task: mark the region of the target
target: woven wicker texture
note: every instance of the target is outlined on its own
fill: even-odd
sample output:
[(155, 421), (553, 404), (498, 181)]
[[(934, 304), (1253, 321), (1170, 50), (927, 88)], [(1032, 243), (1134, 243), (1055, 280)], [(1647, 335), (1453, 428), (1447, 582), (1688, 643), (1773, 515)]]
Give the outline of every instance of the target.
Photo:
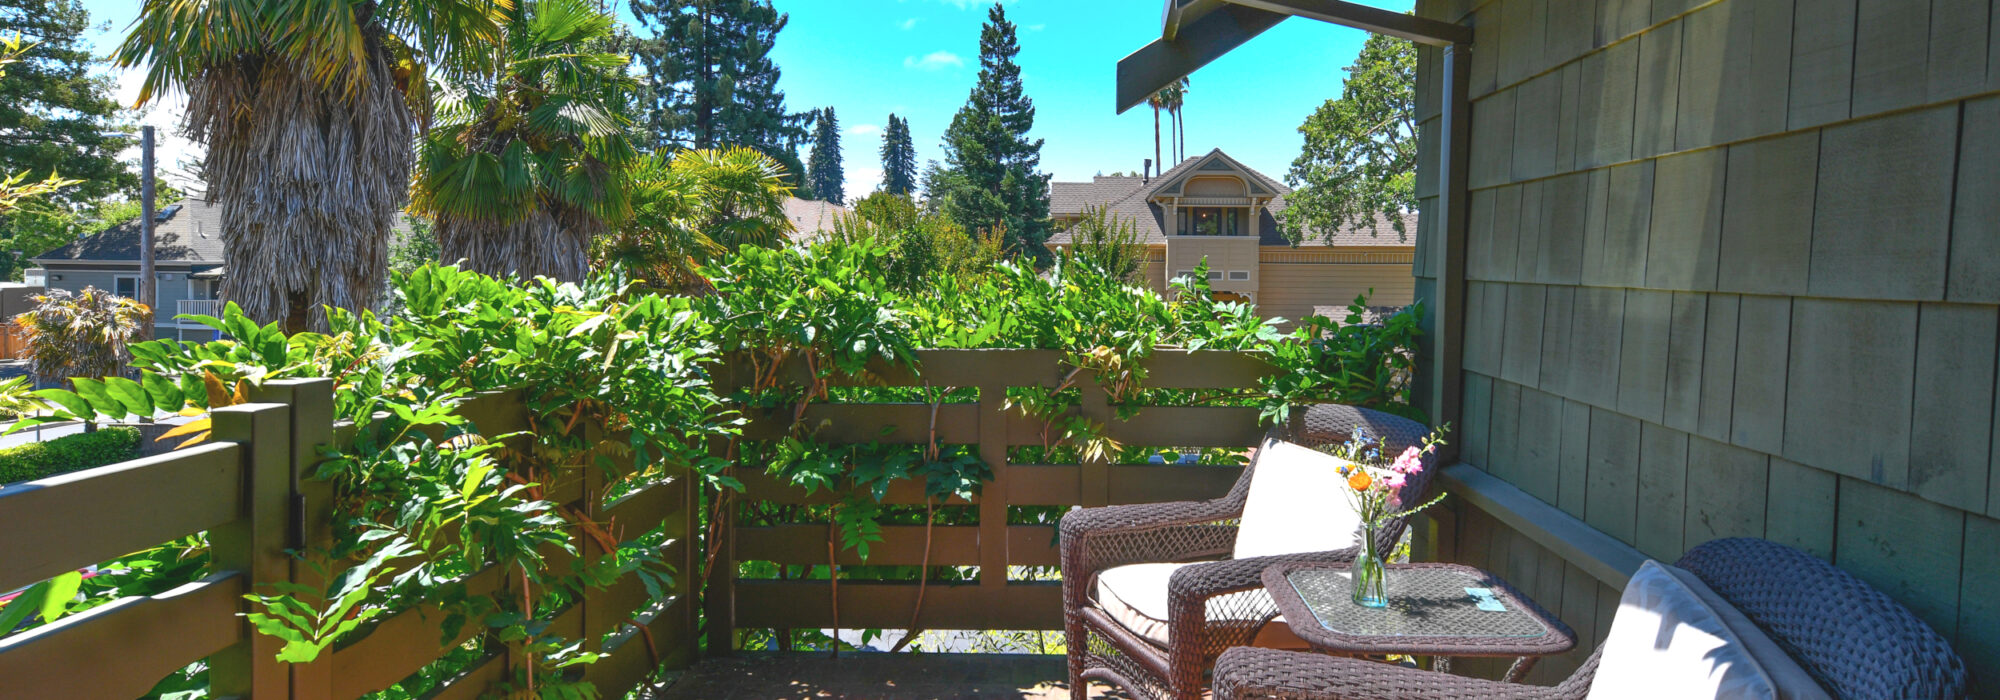
[(1285, 578), (1316, 620), (1330, 631), (1344, 635), (1411, 638), (1411, 644), (1437, 638), (1492, 638), (1506, 640), (1547, 635), (1551, 629), (1534, 615), (1515, 604), (1497, 612), (1479, 609), (1466, 588), (1500, 588), (1498, 580), (1481, 572), (1450, 568), (1418, 568), (1392, 567), (1385, 573), (1389, 607), (1369, 608), (1353, 604), (1351, 579), (1347, 571), (1323, 568), (1292, 571)]
[[(1765, 540), (1736, 538), (1711, 541), (1689, 551), (1677, 564), (1697, 575), (1786, 649), (1833, 696), (1846, 699), (1959, 698), (1967, 696), (1967, 667), (1945, 640), (1905, 608), (1854, 577), (1811, 555)], [(1234, 648), (1221, 655), (1215, 666), (1215, 700), (1412, 700), (1424, 698), (1582, 699), (1594, 678), (1602, 648), (1560, 685), (1552, 687), (1497, 683), (1347, 658), (1250, 648)]]
[[(1230, 556), (1256, 463), (1255, 457), (1227, 494), (1215, 500), (1104, 507), (1073, 511), (1064, 517), (1060, 525), (1065, 619), (1073, 694), (1081, 699), (1084, 679), (1116, 683), (1137, 698), (1200, 698), (1209, 666), (1222, 650), (1251, 643), (1259, 626), (1210, 624), (1206, 618), (1210, 598), (1260, 588), (1264, 568), (1283, 562), (1351, 562), (1357, 549), (1234, 560), (1209, 561), (1175, 571), (1169, 583), (1169, 646), (1160, 647), (1118, 626), (1091, 598), (1097, 573), (1116, 566), (1153, 562), (1192, 562)], [(1337, 405), (1314, 405), (1296, 413), (1291, 421), (1272, 430), (1271, 436), (1314, 448), (1345, 442), (1356, 428), (1385, 441), (1390, 454), (1420, 443), (1429, 430), (1414, 421), (1368, 409)], [(1267, 596), (1238, 596), (1227, 610), (1217, 610), (1219, 620), (1269, 620), (1278, 613)], [(1399, 495), (1404, 503), (1419, 503), (1437, 464), (1427, 456), (1424, 471), (1409, 478)], [(1377, 544), (1387, 552), (1402, 536), (1403, 522), (1380, 529)]]

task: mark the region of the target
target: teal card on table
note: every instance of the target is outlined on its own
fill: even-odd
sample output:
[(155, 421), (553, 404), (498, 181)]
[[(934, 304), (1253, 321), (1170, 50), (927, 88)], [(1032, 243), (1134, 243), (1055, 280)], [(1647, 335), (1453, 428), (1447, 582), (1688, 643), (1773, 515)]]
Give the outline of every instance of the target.
[(1490, 589), (1483, 588), (1468, 587), (1464, 589), (1468, 595), (1472, 596), (1478, 610), (1502, 612), (1507, 611), (1504, 605)]

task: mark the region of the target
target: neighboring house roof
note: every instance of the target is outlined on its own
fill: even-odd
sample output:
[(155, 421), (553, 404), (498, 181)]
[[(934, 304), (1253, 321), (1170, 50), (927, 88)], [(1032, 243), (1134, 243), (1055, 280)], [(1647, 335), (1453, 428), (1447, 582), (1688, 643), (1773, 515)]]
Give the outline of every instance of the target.
[[(1229, 166), (1249, 177), (1252, 191), (1261, 189), (1277, 195), (1260, 211), (1258, 226), (1260, 245), (1283, 246), (1291, 244), (1281, 233), (1278, 218), (1287, 205), (1285, 195), (1291, 191), (1281, 183), (1233, 159), (1217, 149), (1201, 156), (1189, 158), (1151, 180), (1128, 176), (1098, 176), (1091, 182), (1050, 182), (1050, 215), (1056, 217), (1081, 215), (1087, 207), (1109, 207), (1113, 215), (1133, 221), (1142, 244), (1159, 245), (1166, 242), (1165, 208), (1151, 202), (1150, 198), (1176, 186), (1199, 169), (1222, 170)], [(1372, 224), (1358, 227), (1343, 227), (1335, 233), (1329, 245), (1413, 247), (1418, 218), (1414, 212), (1402, 216), (1405, 233), (1399, 235), (1391, 220), (1378, 215)], [(1301, 241), (1301, 247), (1326, 247), (1326, 237), (1314, 232)], [(1068, 232), (1057, 232), (1048, 242), (1054, 245), (1067, 245), (1070, 241)]]
[[(204, 264), (224, 262), (224, 253), (220, 233), (220, 207), (204, 200), (185, 200), (178, 203), (161, 206), (157, 212), (154, 233), (155, 262)], [(141, 219), (136, 218), (32, 258), (36, 263), (76, 261), (140, 261)]]
[(794, 240), (809, 240), (831, 231), (838, 217), (849, 213), (848, 209), (839, 205), (823, 201), (788, 197), (784, 202), (785, 213), (795, 229), (793, 236)]

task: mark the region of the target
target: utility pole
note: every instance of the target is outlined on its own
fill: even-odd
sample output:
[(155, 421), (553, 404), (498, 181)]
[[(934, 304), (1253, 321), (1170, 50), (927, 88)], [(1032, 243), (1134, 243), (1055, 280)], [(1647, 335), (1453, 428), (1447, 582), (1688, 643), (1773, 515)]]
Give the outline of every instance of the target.
[(154, 234), (156, 210), (155, 205), (155, 187), (154, 126), (143, 126), (142, 149), (142, 211), (140, 273), (137, 288), (138, 302), (146, 306), (155, 316), (154, 323), (148, 323), (148, 332), (156, 323), (157, 311), (153, 311), (156, 299)]

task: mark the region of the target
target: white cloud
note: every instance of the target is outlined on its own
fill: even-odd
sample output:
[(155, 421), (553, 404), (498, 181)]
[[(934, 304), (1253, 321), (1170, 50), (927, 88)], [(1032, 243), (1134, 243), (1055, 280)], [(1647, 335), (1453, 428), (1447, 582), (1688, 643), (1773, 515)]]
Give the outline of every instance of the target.
[(920, 18), (912, 17), (905, 20), (899, 24), (900, 28), (906, 31), (911, 30), (918, 24)]
[(905, 67), (933, 71), (948, 68), (959, 68), (964, 66), (964, 60), (959, 56), (949, 51), (941, 51), (931, 53), (920, 58), (915, 56), (906, 57), (904, 63)]
[(845, 169), (843, 189), (849, 204), (873, 192), (881, 186), (884, 172), (878, 167), (870, 167), (858, 166)]
[(880, 127), (872, 124), (858, 124), (848, 128), (846, 132), (849, 135), (866, 135), (876, 133), (880, 131)]

